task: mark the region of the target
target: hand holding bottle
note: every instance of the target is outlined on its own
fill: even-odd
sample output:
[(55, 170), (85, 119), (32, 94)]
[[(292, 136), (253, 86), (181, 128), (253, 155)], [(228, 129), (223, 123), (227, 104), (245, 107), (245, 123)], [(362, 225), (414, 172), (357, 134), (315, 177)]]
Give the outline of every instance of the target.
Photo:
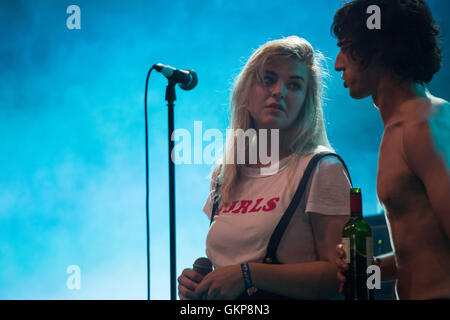
[[(367, 268), (371, 264), (373, 257), (373, 245), (372, 232), (368, 223), (363, 219), (362, 210), (362, 197), (360, 188), (352, 188), (350, 191), (350, 219), (343, 228), (342, 235), (342, 244), (341, 248), (344, 252), (338, 251), (338, 262), (342, 270), (344, 278), (343, 292), (346, 300), (373, 300), (373, 291), (368, 288), (367, 283)], [(349, 263), (346, 271), (345, 264)], [(339, 261), (341, 259), (346, 259), (343, 261)], [(343, 278), (338, 275), (339, 279)]]
[(344, 293), (344, 286), (346, 279), (345, 274), (349, 267), (348, 263), (345, 260), (345, 251), (343, 247), (343, 244), (338, 244), (336, 247), (336, 260), (335, 260), (337, 268), (338, 268), (337, 277), (340, 282), (339, 289), (339, 293), (342, 294)]

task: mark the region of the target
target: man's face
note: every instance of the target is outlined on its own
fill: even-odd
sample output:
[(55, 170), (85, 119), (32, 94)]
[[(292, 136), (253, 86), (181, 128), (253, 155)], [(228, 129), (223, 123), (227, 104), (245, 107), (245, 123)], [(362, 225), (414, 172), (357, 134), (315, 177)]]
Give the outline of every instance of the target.
[(349, 41), (344, 39), (338, 41), (338, 46), (341, 48), (336, 58), (335, 65), (335, 71), (342, 71), (342, 78), (344, 81), (344, 87), (349, 89), (350, 96), (355, 99), (361, 99), (373, 95), (376, 88), (376, 73), (372, 64), (365, 68), (361, 67), (361, 59), (355, 55), (353, 56), (350, 54)]

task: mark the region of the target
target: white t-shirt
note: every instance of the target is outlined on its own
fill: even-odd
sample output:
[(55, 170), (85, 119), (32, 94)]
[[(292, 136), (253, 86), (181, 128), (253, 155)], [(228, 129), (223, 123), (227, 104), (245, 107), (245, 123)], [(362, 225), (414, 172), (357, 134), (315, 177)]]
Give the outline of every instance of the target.
[[(219, 267), (250, 262), (262, 262), (266, 254), (269, 240), (276, 226), (290, 203), (309, 161), (316, 153), (329, 150), (323, 147), (318, 147), (313, 152), (301, 157), (293, 155), (281, 160), (277, 169), (271, 175), (266, 172), (262, 175), (260, 169), (245, 167), (242, 173), (243, 178), (235, 189), (231, 191), (230, 203), (226, 208), (220, 203), (206, 239), (206, 254), (215, 267)], [(307, 213), (311, 212), (328, 215), (350, 215), (349, 197), (351, 184), (341, 163), (336, 157), (329, 156), (321, 159), (307, 185), (308, 199), (300, 203), (289, 224), (278, 246), (277, 257), (280, 263), (296, 263), (316, 261), (313, 235)], [(212, 202), (210, 194), (203, 210), (211, 218)], [(315, 235), (321, 231), (314, 230)]]

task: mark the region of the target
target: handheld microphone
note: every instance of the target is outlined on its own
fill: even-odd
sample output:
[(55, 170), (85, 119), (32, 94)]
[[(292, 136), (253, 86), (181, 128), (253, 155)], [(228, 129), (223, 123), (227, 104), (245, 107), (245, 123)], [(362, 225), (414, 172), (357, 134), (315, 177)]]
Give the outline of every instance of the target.
[(164, 65), (160, 63), (154, 64), (154, 69), (159, 72), (163, 74), (166, 78), (175, 83), (178, 83), (181, 89), (186, 90), (190, 90), (194, 88), (198, 83), (198, 79), (197, 75), (194, 70), (189, 69), (187, 70), (182, 70), (176, 69), (172, 67)]
[(209, 259), (202, 257), (197, 259), (196, 259), (193, 265), (193, 270), (199, 273), (203, 276), (205, 276), (210, 272), (212, 271), (212, 264)]

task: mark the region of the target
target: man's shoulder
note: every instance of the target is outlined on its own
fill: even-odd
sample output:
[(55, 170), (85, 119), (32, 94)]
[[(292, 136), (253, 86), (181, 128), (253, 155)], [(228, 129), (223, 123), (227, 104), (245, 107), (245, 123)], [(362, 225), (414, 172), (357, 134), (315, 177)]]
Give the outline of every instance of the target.
[(450, 104), (445, 100), (437, 98), (435, 99), (430, 99), (430, 112), (414, 117), (403, 124), (403, 131), (402, 135), (403, 145), (406, 154), (412, 157), (420, 157), (426, 154), (428, 155), (441, 153), (447, 156), (450, 155), (450, 149), (448, 141), (450, 141)]
[(443, 99), (436, 97), (430, 97), (426, 99), (416, 99), (410, 102), (412, 105), (410, 110), (407, 115), (408, 116), (403, 117), (401, 124), (405, 131), (412, 133), (418, 130), (420, 131), (424, 131), (430, 130), (430, 127), (434, 125), (436, 121), (440, 124), (446, 123), (450, 124), (450, 103)]
[(445, 99), (433, 96), (430, 96), (430, 101), (433, 106), (438, 108), (443, 107), (449, 107), (450, 103), (447, 101)]
[(422, 110), (415, 112), (412, 116), (408, 117), (404, 123), (404, 126), (408, 128), (413, 128), (425, 130), (431, 126), (438, 124), (442, 125), (447, 123), (446, 127), (450, 126), (450, 103), (443, 99), (438, 98), (434, 98), (429, 100), (428, 105), (424, 109), (426, 110), (422, 112)]
[(430, 100), (430, 105), (431, 105), (429, 114), (427, 115), (427, 119), (426, 119), (428, 122), (433, 121), (435, 121), (435, 119), (440, 119), (441, 123), (443, 121), (449, 121), (450, 119), (450, 103), (447, 101), (441, 98), (437, 97), (431, 97)]

